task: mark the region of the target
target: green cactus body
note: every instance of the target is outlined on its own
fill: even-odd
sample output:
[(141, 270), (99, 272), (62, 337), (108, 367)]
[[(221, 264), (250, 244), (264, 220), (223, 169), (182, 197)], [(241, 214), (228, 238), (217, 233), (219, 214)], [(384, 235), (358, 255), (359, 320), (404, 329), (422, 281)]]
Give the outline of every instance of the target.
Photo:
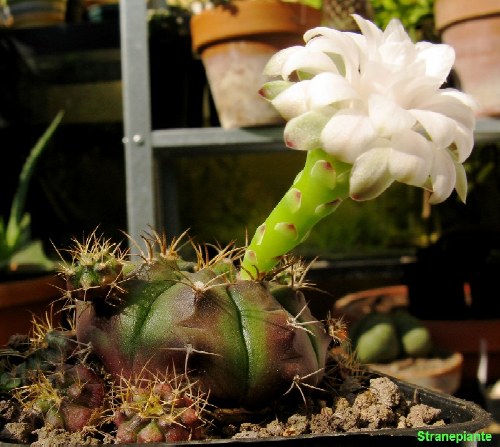
[(396, 359), (400, 353), (401, 348), (397, 333), (396, 328), (392, 319), (389, 315), (380, 313), (373, 313), (367, 315), (357, 322), (351, 329), (350, 335), (354, 346), (356, 350), (357, 359), (362, 363), (382, 363), (391, 361)]
[[(153, 372), (171, 370), (186, 372), (217, 402), (250, 407), (260, 406), (282, 396), (295, 380), (314, 386), (321, 381), (329, 339), (322, 324), (312, 316), (300, 291), (271, 282), (235, 280), (236, 270), (224, 261), (198, 269), (179, 260), (173, 261), (160, 257), (153, 262), (147, 262), (129, 278), (123, 277), (120, 284), (122, 302), (116, 305), (106, 305), (104, 295), (101, 302), (95, 299), (98, 289), (92, 289), (92, 300), (78, 301), (77, 333), (79, 341), (92, 344), (95, 353), (100, 357), (108, 371), (116, 376), (132, 377), (144, 373), (145, 369)], [(79, 289), (69, 276), (70, 287)], [(186, 265), (191, 268), (182, 271)]]
[(429, 331), (420, 321), (405, 310), (397, 310), (387, 313), (374, 313), (368, 314), (353, 324), (350, 330), (350, 336), (359, 360), (364, 363), (382, 363), (396, 360), (398, 356), (402, 355), (410, 357), (426, 357), (432, 352), (432, 341)]
[(432, 349), (432, 339), (429, 331), (420, 320), (405, 311), (398, 311), (393, 313), (393, 317), (405, 354), (411, 357), (425, 357), (429, 355)]

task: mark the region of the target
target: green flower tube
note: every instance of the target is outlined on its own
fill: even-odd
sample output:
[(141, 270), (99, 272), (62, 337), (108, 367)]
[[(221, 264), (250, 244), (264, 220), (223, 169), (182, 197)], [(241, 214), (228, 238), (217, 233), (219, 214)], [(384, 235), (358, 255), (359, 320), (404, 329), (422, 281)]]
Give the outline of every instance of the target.
[(320, 148), (308, 152), (304, 169), (297, 176), (293, 184), (265, 221), (257, 230), (246, 251), (242, 264), (241, 275), (243, 279), (257, 278), (259, 274), (268, 272), (278, 263), (281, 256), (291, 250), (306, 239), (312, 228), (322, 219), (332, 213), (349, 194), (349, 177), (351, 166), (345, 163), (340, 162)]

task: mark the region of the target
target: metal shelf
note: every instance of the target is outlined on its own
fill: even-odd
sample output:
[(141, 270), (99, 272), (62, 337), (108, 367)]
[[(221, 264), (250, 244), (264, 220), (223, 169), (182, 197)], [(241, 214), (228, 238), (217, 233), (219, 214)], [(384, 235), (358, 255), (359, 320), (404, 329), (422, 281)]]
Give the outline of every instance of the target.
[(500, 140), (500, 119), (496, 118), (484, 117), (480, 117), (477, 121), (476, 126), (475, 135), (474, 133), (475, 142), (479, 144), (499, 142)]
[[(281, 151), (285, 149), (283, 141), (283, 127), (270, 127), (235, 129), (227, 129), (213, 128), (195, 128), (175, 129), (153, 130), (151, 142), (157, 156), (163, 156), (167, 154), (174, 156), (201, 155), (247, 151), (254, 152)], [(474, 137), (477, 144), (493, 143), (500, 140), (500, 119), (480, 117), (477, 121)]]
[[(230, 129), (212, 128), (169, 129), (152, 131), (152, 145), (155, 150), (155, 155), (164, 156), (168, 153), (174, 156), (200, 155), (207, 154), (239, 152), (243, 150), (254, 152), (281, 151), (285, 149), (283, 141), (283, 127), (264, 127), (260, 128)], [(477, 144), (491, 143), (500, 141), (500, 119), (480, 117), (477, 121), (474, 137)]]
[(264, 127), (262, 128), (230, 129), (212, 128), (179, 129), (159, 130), (152, 132), (152, 144), (155, 149), (155, 154), (161, 156), (167, 154), (175, 156), (196, 155), (230, 153), (236, 151), (258, 152), (281, 151), (285, 149), (283, 138), (283, 127)]

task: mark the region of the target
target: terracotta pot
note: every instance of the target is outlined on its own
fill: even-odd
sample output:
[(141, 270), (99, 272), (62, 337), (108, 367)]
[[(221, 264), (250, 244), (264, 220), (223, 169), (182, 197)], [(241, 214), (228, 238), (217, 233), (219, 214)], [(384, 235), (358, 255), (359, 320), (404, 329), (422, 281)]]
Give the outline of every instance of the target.
[(436, 28), (440, 31), (443, 42), (447, 43), (455, 49), (456, 53), (455, 67), (460, 89), (474, 96), (479, 105), (478, 114), (483, 115), (496, 116), (500, 115), (500, 2), (496, 0), (436, 0), (435, 7), (435, 18)]
[(16, 28), (23, 28), (43, 26), (47, 26), (64, 23), (66, 19), (67, 0), (9, 0), (9, 6), (14, 20), (13, 25)]
[(61, 296), (61, 291), (57, 288), (62, 286), (62, 279), (54, 274), (50, 274), (33, 278), (0, 282), (0, 346), (5, 345), (8, 341), (10, 336), (17, 333), (22, 334), (26, 334), (30, 332), (32, 325), (31, 323), (33, 315), (44, 317), (51, 303)]
[(464, 358), (463, 379), (474, 383), (477, 379), (477, 372), (479, 364), (480, 348), (481, 338), (487, 342), (488, 350), (488, 376), (492, 378), (500, 378), (500, 319), (490, 319), (480, 320), (473, 319), (469, 320), (460, 320), (450, 321), (428, 320), (424, 322), (431, 333), (436, 344), (446, 349), (459, 349)]
[(282, 124), (283, 120), (270, 104), (259, 96), (258, 91), (266, 79), (262, 73), (264, 67), (270, 57), (280, 49), (294, 45), (303, 44), (302, 36), (305, 31), (320, 24), (321, 16), (320, 11), (300, 4), (282, 2), (278, 0), (236, 0), (228, 6), (220, 5), (192, 17), (191, 30), (194, 50), (201, 55), (221, 125), (225, 128), (245, 127)]
[(371, 369), (405, 381), (410, 383), (448, 394), (453, 394), (460, 388), (463, 364), (463, 355), (459, 352), (453, 352), (448, 354), (443, 353), (436, 357), (429, 359), (404, 359), (395, 361), (385, 364), (373, 364), (369, 365)]

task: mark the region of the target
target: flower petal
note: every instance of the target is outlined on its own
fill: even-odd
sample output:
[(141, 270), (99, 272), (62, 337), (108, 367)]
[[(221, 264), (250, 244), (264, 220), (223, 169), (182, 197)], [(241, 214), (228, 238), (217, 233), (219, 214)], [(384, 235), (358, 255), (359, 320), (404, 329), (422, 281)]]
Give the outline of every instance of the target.
[(407, 111), (399, 106), (396, 102), (392, 101), (386, 97), (378, 94), (372, 94), (368, 100), (369, 116), (375, 128), (381, 137), (385, 137), (402, 132), (411, 128), (416, 121), (415, 117)]
[(426, 98), (431, 97), (436, 94), (437, 88), (436, 83), (433, 79), (420, 77), (420, 73), (426, 69), (422, 66), (413, 64), (411, 71), (408, 71), (406, 76), (402, 76), (395, 80), (393, 84), (390, 87), (390, 93), (396, 98), (398, 98), (398, 103), (406, 109), (425, 109), (421, 104), (422, 98)]
[(367, 43), (371, 43), (376, 44), (380, 42), (383, 38), (383, 32), (373, 23), (356, 14), (352, 14), (352, 16), (356, 22), (360, 30), (366, 39)]
[(305, 47), (300, 47), (300, 49), (290, 54), (287, 58), (283, 65), (281, 74), (284, 80), (288, 80), (291, 74), (298, 71), (307, 73), (311, 75), (315, 75), (324, 71), (336, 73), (338, 68), (330, 57), (322, 52), (312, 51)]
[(376, 137), (376, 131), (369, 117), (353, 110), (342, 110), (334, 115), (325, 126), (322, 132), (321, 137), (322, 146), (324, 150), (336, 156), (343, 162), (352, 163), (369, 147)]
[(304, 47), (300, 46), (293, 46), (288, 48), (283, 49), (274, 54), (269, 60), (264, 68), (263, 73), (266, 76), (281, 76), (282, 74), (283, 66), (289, 57), (294, 53), (298, 51)]
[(303, 81), (294, 84), (282, 92), (272, 100), (272, 104), (283, 117), (287, 120), (289, 120), (299, 115), (308, 111), (308, 93), (310, 81)]
[(389, 160), (391, 148), (377, 148), (369, 151), (360, 156), (354, 164), (351, 172), (350, 185), (350, 195), (353, 200), (361, 201), (372, 199), (378, 196), (393, 183), (394, 179), (390, 175), (388, 169)]
[(441, 84), (445, 82), (455, 61), (455, 51), (450, 45), (444, 44), (435, 44), (427, 42), (420, 42), (415, 45), (418, 51), (418, 58), (426, 61), (426, 74), (438, 80)]
[(316, 111), (311, 111), (296, 117), (287, 122), (284, 132), (284, 137), (287, 147), (294, 149), (305, 150), (313, 150), (321, 147), (320, 135), (325, 124), (329, 117), (328, 116)]
[(420, 95), (414, 108), (419, 109), (425, 109), (440, 113), (449, 117), (468, 127), (472, 130), (475, 126), (475, 114), (473, 106), (474, 104), (469, 95), (450, 89), (444, 89), (429, 95)]
[(435, 151), (433, 167), (431, 171), (432, 189), (432, 193), (428, 203), (435, 204), (442, 202), (448, 198), (455, 187), (456, 177), (456, 170), (454, 161), (448, 152), (444, 149), (440, 149)]
[[(333, 59), (337, 66), (339, 73), (349, 76), (353, 70), (359, 66), (359, 48), (350, 36), (343, 32), (334, 29), (323, 27), (318, 27), (308, 31), (304, 35), (304, 39), (307, 43), (306, 45), (310, 50), (322, 52), (328, 55)], [(342, 61), (342, 66), (340, 66), (339, 57)]]
[(404, 42), (413, 45), (411, 40), (409, 36), (406, 32), (401, 22), (397, 19), (391, 19), (387, 25), (384, 31), (384, 39), (386, 42), (389, 41)]
[[(357, 199), (373, 198), (395, 181), (434, 190), (430, 200), (435, 204), (447, 198), (455, 187), (460, 197), (464, 200), (467, 188), (465, 172), (461, 164), (469, 157), (474, 145), (475, 112), (472, 97), (454, 89), (441, 89), (454, 63), (454, 50), (449, 45), (424, 42), (414, 44), (399, 20), (393, 19), (383, 31), (364, 18), (353, 15), (362, 33), (343, 32), (323, 27), (318, 27), (304, 33), (305, 46), (292, 48), (278, 53), (268, 64), (268, 73), (282, 77), (281, 84), (267, 83), (261, 91), (290, 122), (285, 129), (285, 136), (289, 145), (300, 149), (310, 150), (320, 146), (340, 161), (354, 165), (352, 172), (352, 196)], [(287, 82), (293, 74), (293, 81)]]
[(358, 93), (344, 77), (333, 73), (325, 72), (315, 76), (310, 83), (309, 95), (311, 108), (318, 108), (341, 101), (350, 99), (354, 99), (358, 97)]
[(410, 185), (419, 186), (423, 186), (430, 174), (432, 157), (432, 150), (431, 143), (419, 134), (412, 131), (406, 131), (394, 139), (388, 168), (391, 176), (400, 182)]
[(426, 131), (432, 141), (439, 147), (446, 148), (452, 143), (456, 128), (457, 125), (455, 121), (442, 114), (427, 110), (411, 109), (410, 112), (418, 121)]
[(259, 91), (259, 94), (268, 100), (272, 101), (277, 96), (288, 88), (295, 84), (288, 81), (278, 80), (275, 81), (271, 81), (264, 84)]
[(457, 125), (455, 134), (453, 139), (457, 152), (457, 162), (463, 163), (468, 158), (471, 153), (474, 146), (474, 137), (472, 129), (464, 125), (459, 123)]

